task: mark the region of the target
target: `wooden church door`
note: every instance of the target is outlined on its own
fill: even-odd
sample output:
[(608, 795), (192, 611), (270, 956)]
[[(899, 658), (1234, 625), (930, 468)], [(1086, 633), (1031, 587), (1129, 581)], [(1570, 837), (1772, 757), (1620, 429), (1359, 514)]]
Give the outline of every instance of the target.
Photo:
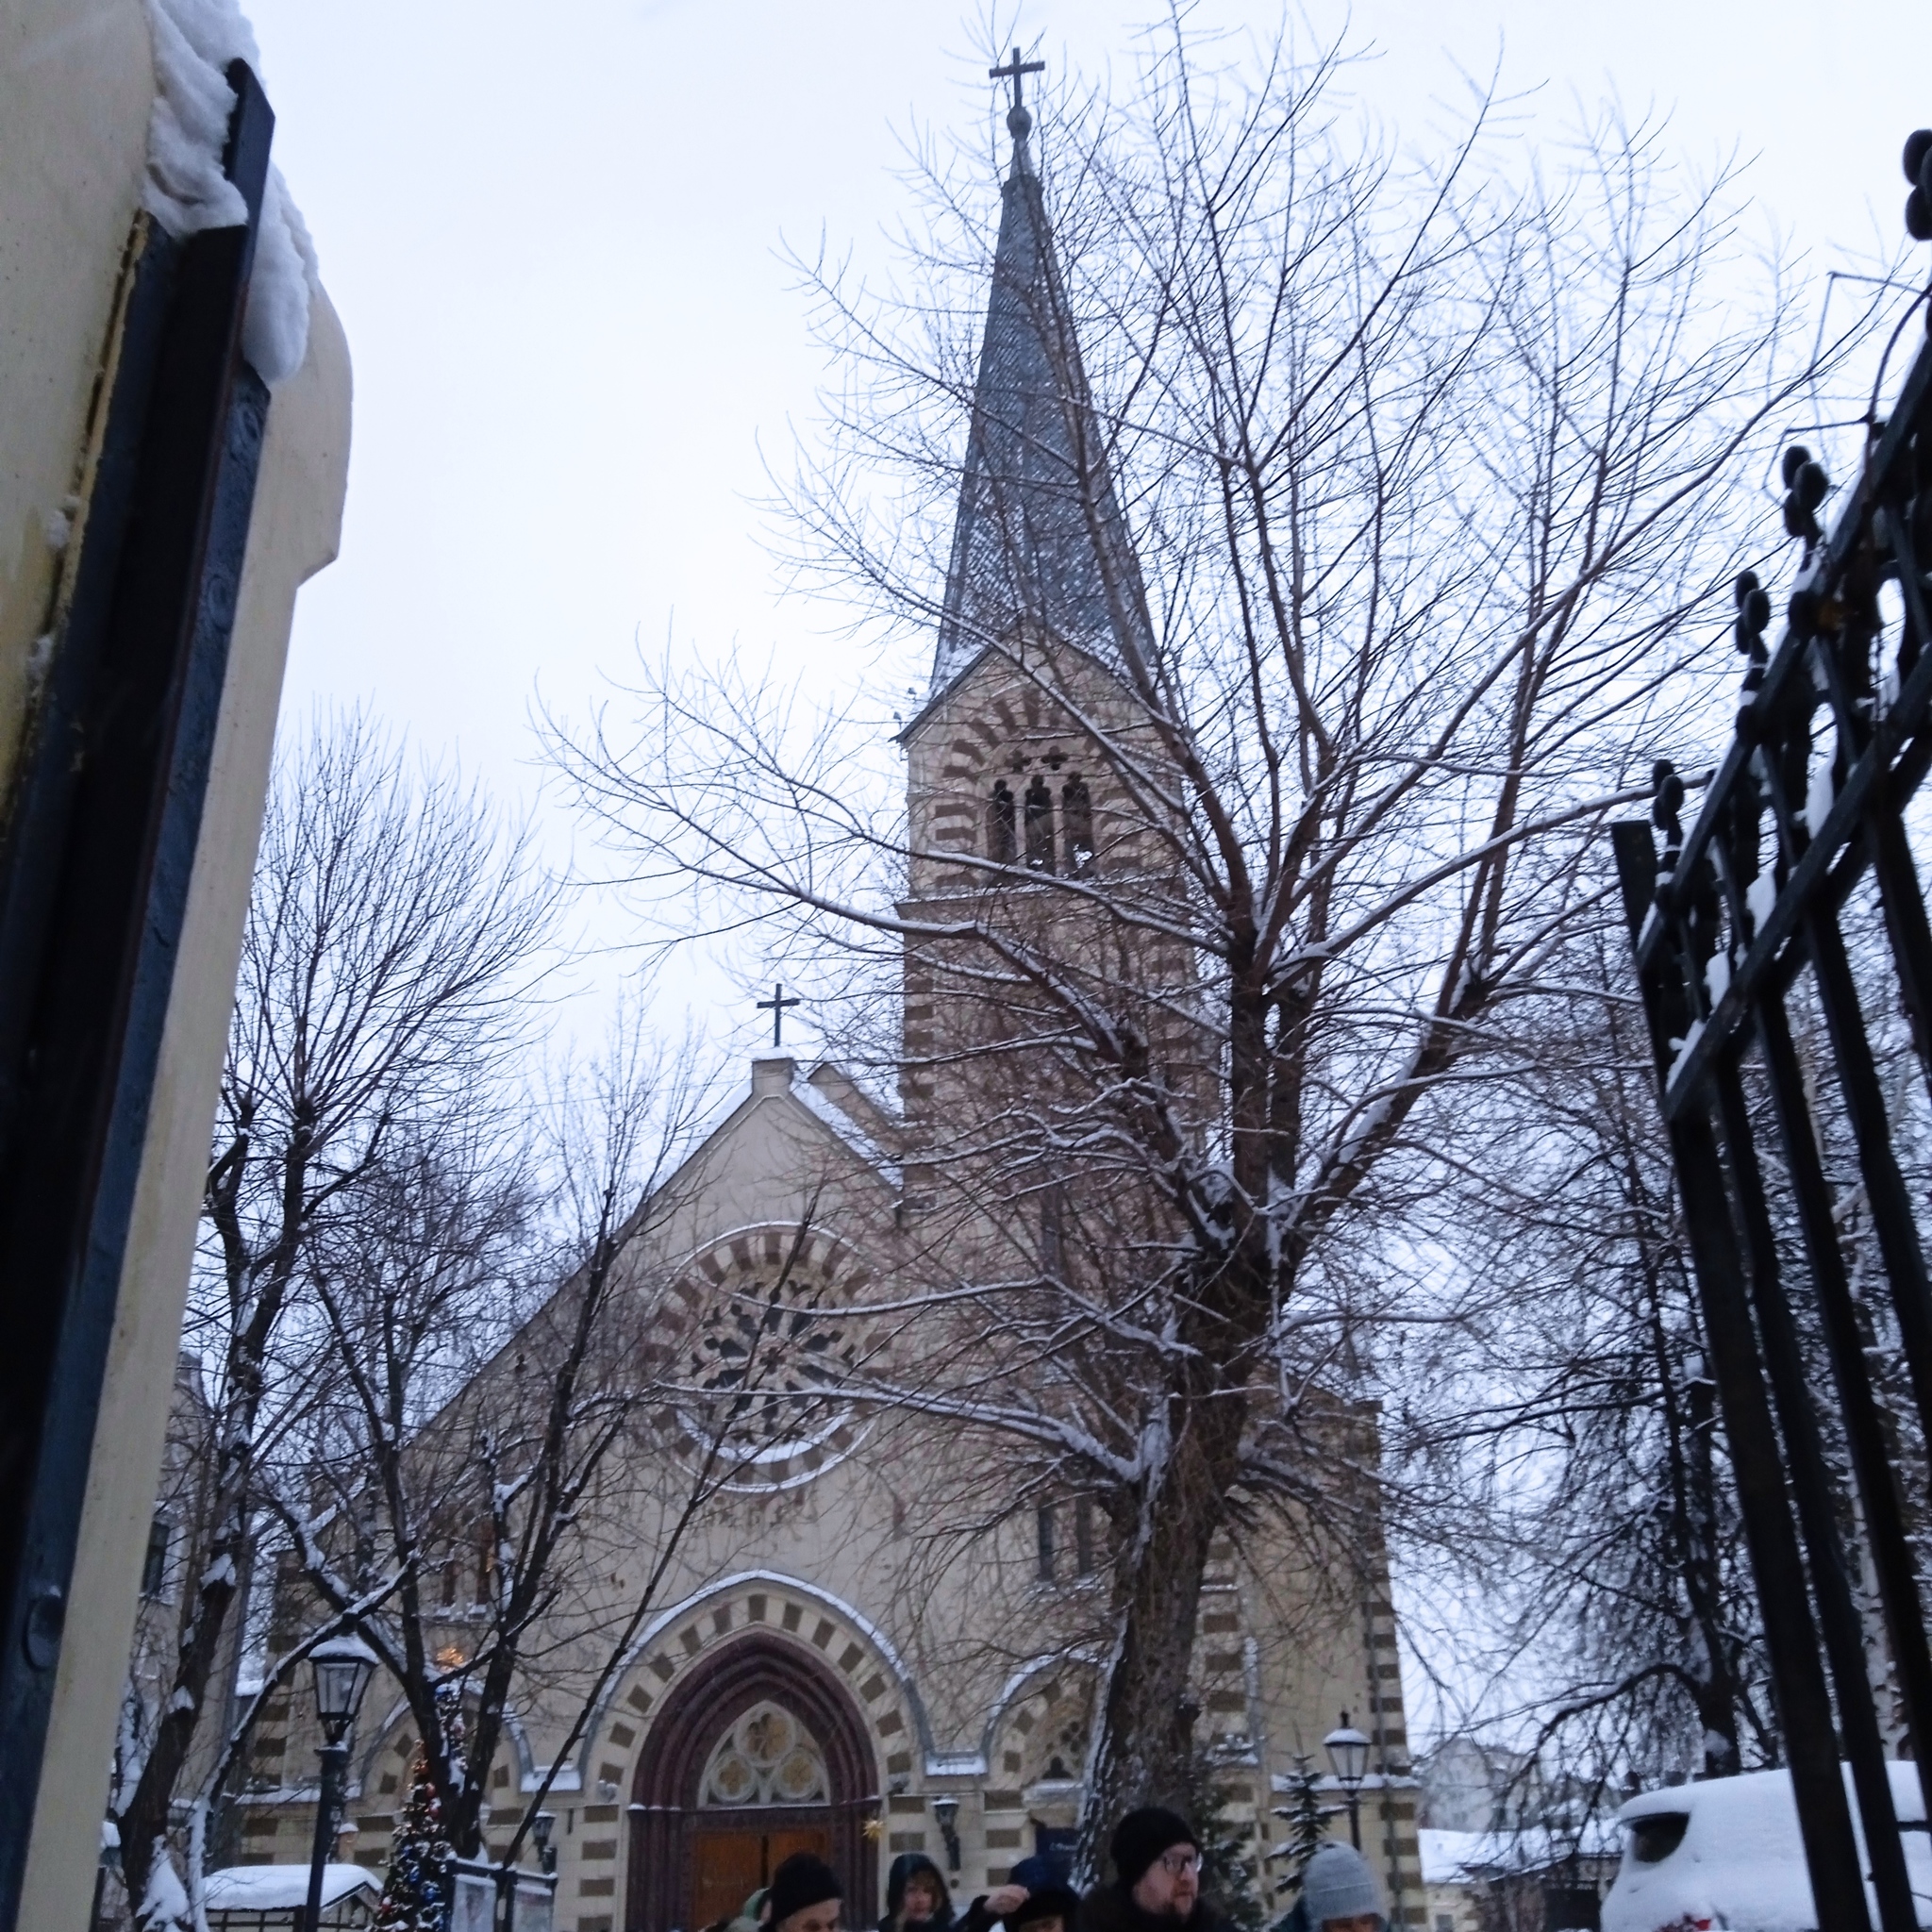
[(692, 1926), (703, 1927), (737, 1915), (751, 1894), (768, 1883), (778, 1865), (794, 1853), (804, 1851), (828, 1862), (832, 1854), (831, 1832), (826, 1827), (749, 1828), (713, 1829), (701, 1827), (694, 1833), (692, 1847)]
[(868, 1924), (876, 1908), (878, 1857), (868, 1830), (882, 1806), (864, 1720), (848, 1692), (812, 1652), (777, 1635), (758, 1631), (720, 1646), (714, 1660), (679, 1686), (647, 1736), (633, 1786), (626, 1932), (696, 1932), (735, 1916), (789, 1856), (804, 1850), (829, 1863), (843, 1883), (852, 1923)]

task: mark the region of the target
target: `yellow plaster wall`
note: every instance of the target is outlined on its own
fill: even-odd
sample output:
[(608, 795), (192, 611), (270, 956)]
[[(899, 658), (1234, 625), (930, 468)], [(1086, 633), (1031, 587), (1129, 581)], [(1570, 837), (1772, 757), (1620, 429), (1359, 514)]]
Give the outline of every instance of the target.
[(96, 378), (107, 352), (124, 257), (139, 204), (154, 82), (150, 40), (141, 0), (10, 0), (0, 11), (0, 784), (9, 777), (16, 758), (33, 641), (45, 629), (61, 551), (49, 540), (48, 519), (63, 514), (76, 486)]
[[(351, 391), (347, 343), (325, 297), (315, 301), (306, 366), (275, 391), (271, 409), (206, 808), (162, 1049), (93, 1455), (20, 1923), (48, 1932), (80, 1932), (88, 1921), (116, 1709), (125, 1671), (179, 1333), (199, 1199), (297, 587), (335, 556), (346, 479)], [(35, 641), (48, 625), (62, 552), (49, 522), (69, 511), (85, 468), (97, 391), (113, 354), (118, 294), (138, 210), (154, 81), (150, 40), (140, 0), (11, 0), (0, 12), (0, 784), (12, 774)]]

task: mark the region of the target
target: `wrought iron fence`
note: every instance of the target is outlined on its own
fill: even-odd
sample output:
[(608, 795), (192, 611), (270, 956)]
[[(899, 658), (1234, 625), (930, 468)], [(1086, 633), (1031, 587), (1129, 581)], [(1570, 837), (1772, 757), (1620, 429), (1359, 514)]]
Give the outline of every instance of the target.
[[(1848, 1132), (1909, 1390), (1908, 1421), (1932, 1444), (1932, 1291), (1874, 1044), (1872, 1001), (1895, 993), (1923, 1077), (1932, 1091), (1932, 931), (1907, 834), (1907, 812), (1932, 758), (1932, 341), (1919, 351), (1889, 418), (1869, 423), (1862, 464), (1828, 533), (1817, 520), (1832, 490), (1820, 464), (1801, 446), (1784, 456), (1786, 531), (1804, 547), (1781, 640), (1768, 651), (1772, 597), (1750, 573), (1737, 580), (1736, 642), (1747, 660), (1736, 731), (1687, 835), (1678, 818), (1686, 788), (1668, 763), (1657, 764), (1652, 824), (1615, 826), (1614, 845), (1746, 1540), (1761, 1605), (1763, 1633), (1821, 1925), (1870, 1932), (1867, 1878), (1882, 1932), (1914, 1932), (1916, 1914), (1831, 1461), (1847, 1464), (1912, 1756), (1932, 1748), (1932, 1670), (1909, 1528), (1928, 1501), (1879, 1399), (1819, 1128)], [(1932, 239), (1932, 132), (1907, 142), (1908, 227)], [(1792, 1003), (1820, 1023), (1815, 1057), (1793, 1034)], [(1874, 891), (1878, 912), (1867, 944), (1848, 902)], [(1829, 1386), (1817, 1382), (1815, 1339), (1829, 1365)], [(1778, 1236), (1795, 1224), (1797, 1268)]]

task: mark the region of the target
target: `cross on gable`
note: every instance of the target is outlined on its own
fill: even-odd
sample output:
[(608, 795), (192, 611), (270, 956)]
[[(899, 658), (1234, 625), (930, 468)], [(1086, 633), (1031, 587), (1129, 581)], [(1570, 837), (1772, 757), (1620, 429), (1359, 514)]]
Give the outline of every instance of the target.
[(774, 996), (771, 1000), (755, 1003), (759, 1010), (772, 1010), (774, 1014), (774, 1028), (773, 1044), (774, 1048), (782, 1044), (782, 1023), (784, 1011), (802, 1003), (799, 997), (788, 997), (783, 994), (782, 983), (774, 983)]
[(1017, 46), (1012, 49), (1011, 60), (1007, 64), (989, 69), (989, 78), (1009, 78), (1013, 85), (1012, 106), (1016, 109), (1024, 108), (1024, 76), (1028, 74), (1043, 73), (1045, 63), (1041, 60), (1027, 62), (1022, 59), (1022, 50)]

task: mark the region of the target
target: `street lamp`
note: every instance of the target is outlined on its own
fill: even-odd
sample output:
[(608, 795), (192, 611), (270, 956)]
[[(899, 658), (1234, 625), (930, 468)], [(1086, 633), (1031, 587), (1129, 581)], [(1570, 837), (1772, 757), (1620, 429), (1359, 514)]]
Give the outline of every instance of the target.
[(959, 1809), (959, 1799), (949, 1796), (936, 1796), (933, 1801), (933, 1811), (946, 1846), (949, 1871), (958, 1873), (961, 1866), (960, 1845), (956, 1826)]
[(341, 1636), (325, 1641), (310, 1653), (317, 1711), (325, 1740), (321, 1750), (321, 1779), (307, 1905), (303, 1922), (305, 1932), (319, 1932), (324, 1872), (335, 1837), (335, 1810), (341, 1800), (348, 1752), (348, 1736), (377, 1660), (374, 1654), (355, 1637)]
[(1366, 1776), (1368, 1760), (1372, 1745), (1370, 1739), (1350, 1725), (1347, 1711), (1341, 1712), (1341, 1726), (1323, 1740), (1334, 1774), (1347, 1794), (1352, 1843), (1357, 1850), (1360, 1851), (1359, 1814), (1359, 1792)]
[(558, 1857), (551, 1844), (556, 1816), (548, 1811), (539, 1810), (532, 1821), (532, 1834), (538, 1849), (540, 1871), (546, 1875), (555, 1875)]

